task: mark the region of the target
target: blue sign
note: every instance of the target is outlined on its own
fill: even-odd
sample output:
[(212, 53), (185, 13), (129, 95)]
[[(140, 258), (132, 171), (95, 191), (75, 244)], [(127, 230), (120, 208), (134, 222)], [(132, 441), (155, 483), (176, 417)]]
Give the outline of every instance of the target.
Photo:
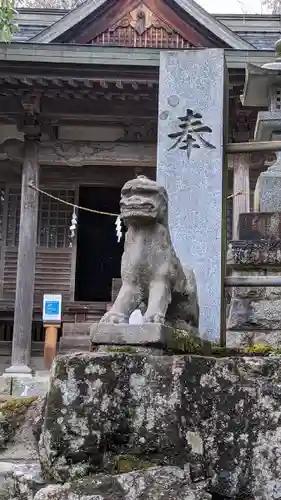
[(45, 304), (45, 315), (58, 315), (59, 313), (59, 302), (57, 301), (46, 301)]
[(44, 323), (53, 322), (60, 323), (61, 321), (62, 307), (62, 296), (60, 295), (44, 295), (43, 302), (43, 321)]

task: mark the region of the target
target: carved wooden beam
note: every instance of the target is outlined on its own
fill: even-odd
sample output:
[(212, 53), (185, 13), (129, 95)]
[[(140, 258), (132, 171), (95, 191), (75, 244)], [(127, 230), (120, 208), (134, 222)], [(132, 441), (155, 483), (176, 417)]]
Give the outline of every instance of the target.
[(26, 94), (21, 97), (21, 103), (23, 110), (23, 115), (22, 119), (18, 124), (18, 129), (26, 135), (30, 137), (40, 137), (41, 133), (41, 128), (39, 123), (38, 118), (40, 114), (41, 102), (41, 93), (30, 93)]
[[(40, 165), (58, 165), (73, 166), (96, 165), (125, 166), (144, 167), (156, 167), (156, 144), (105, 142), (98, 143), (87, 141), (75, 141), (60, 140), (56, 141), (42, 141), (39, 146), (39, 161)], [(9, 139), (0, 144), (0, 152), (5, 154), (8, 158), (14, 161), (22, 162), (23, 154), (23, 142), (17, 139)]]

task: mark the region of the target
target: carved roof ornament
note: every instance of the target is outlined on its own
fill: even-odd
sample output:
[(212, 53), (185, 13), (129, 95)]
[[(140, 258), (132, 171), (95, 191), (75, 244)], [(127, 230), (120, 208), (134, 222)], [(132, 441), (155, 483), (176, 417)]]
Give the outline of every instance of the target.
[(117, 28), (121, 27), (126, 28), (131, 27), (136, 31), (138, 35), (142, 35), (144, 32), (153, 27), (158, 29), (162, 28), (168, 33), (173, 33), (175, 30), (170, 26), (163, 21), (158, 18), (145, 4), (141, 3), (138, 7), (134, 9), (125, 16), (119, 21), (112, 26), (109, 30), (111, 32), (115, 31)]
[(22, 120), (18, 125), (19, 130), (23, 132), (27, 136), (34, 138), (39, 138), (41, 134), (41, 127), (38, 118), (40, 114), (41, 108), (41, 93), (25, 93), (21, 98), (21, 103), (24, 113)]
[(24, 94), (21, 99), (21, 103), (24, 110), (27, 115), (32, 116), (38, 115), (40, 112), (41, 93), (37, 93), (31, 94), (33, 93), (27, 93), (29, 94)]

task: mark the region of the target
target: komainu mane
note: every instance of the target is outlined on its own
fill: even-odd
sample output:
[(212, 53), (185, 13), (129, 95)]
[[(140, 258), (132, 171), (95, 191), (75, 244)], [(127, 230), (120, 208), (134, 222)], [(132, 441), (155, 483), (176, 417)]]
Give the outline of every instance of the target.
[(168, 223), (168, 196), (166, 190), (144, 176), (138, 176), (137, 178), (127, 182), (122, 189), (120, 205), (122, 219), (127, 228), (121, 269), (122, 287), (110, 311), (100, 321), (104, 323), (128, 323), (131, 313), (143, 303), (146, 308), (144, 319), (145, 323), (157, 323), (169, 325), (186, 330), (198, 330), (199, 311), (195, 276), (192, 270), (187, 267), (183, 268), (172, 245)]

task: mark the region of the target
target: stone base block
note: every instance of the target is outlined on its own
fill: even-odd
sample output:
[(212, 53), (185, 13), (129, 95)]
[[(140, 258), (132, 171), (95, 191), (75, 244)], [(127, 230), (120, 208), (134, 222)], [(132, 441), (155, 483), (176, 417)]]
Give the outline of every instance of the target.
[(96, 350), (96, 346), (107, 346), (107, 350), (111, 346), (122, 346), (144, 348), (162, 349), (176, 353), (183, 352), (194, 352), (194, 348), (202, 348), (202, 352), (207, 353), (211, 353), (211, 344), (206, 340), (204, 340), (193, 334), (193, 329), (189, 332), (175, 329), (169, 326), (155, 323), (145, 323), (140, 325), (122, 324), (114, 324), (100, 323), (91, 325), (90, 333), (92, 350)]
[(227, 326), (229, 330), (242, 330), (246, 331), (250, 329), (271, 331), (272, 330), (281, 330), (281, 299), (269, 300), (258, 300), (233, 298), (231, 301)]
[(226, 346), (229, 348), (237, 348), (250, 347), (255, 345), (262, 344), (266, 346), (270, 346), (276, 348), (281, 346), (281, 329), (274, 331), (238, 331), (228, 330), (226, 338)]
[(241, 268), (256, 268), (258, 271), (258, 265), (263, 269), (269, 266), (273, 266), (277, 269), (281, 270), (281, 240), (271, 239), (260, 241), (243, 240), (230, 242), (227, 254), (227, 267), (236, 269)]
[[(45, 476), (54, 481), (64, 483), (94, 472), (115, 473), (166, 465), (184, 467), (189, 464), (192, 481), (209, 480), (211, 492), (230, 499), (273, 500), (281, 490), (281, 470), (280, 449), (278, 445), (281, 428), (280, 416), (281, 394), (281, 357), (259, 358), (221, 358), (193, 356), (150, 356), (118, 354), (102, 354), (83, 353), (56, 357), (52, 372), (52, 378), (45, 411), (45, 420), (39, 446), (40, 459)], [(167, 499), (182, 498), (176, 492)], [(159, 496), (142, 496), (155, 500)], [(118, 496), (104, 497), (109, 500)], [(134, 495), (127, 498), (137, 499)], [(83, 478), (79, 484), (84, 485)]]
[(9, 377), (15, 377), (32, 378), (33, 374), (33, 372), (31, 368), (29, 366), (25, 365), (12, 365), (7, 368), (6, 367), (4, 374), (2, 375)]
[(114, 324), (100, 323), (91, 325), (90, 334), (92, 344), (133, 345), (139, 345), (144, 346), (155, 345), (159, 345), (161, 346), (166, 344), (168, 339), (172, 336), (173, 329), (167, 326), (159, 324), (144, 324), (140, 325), (120, 324)]

